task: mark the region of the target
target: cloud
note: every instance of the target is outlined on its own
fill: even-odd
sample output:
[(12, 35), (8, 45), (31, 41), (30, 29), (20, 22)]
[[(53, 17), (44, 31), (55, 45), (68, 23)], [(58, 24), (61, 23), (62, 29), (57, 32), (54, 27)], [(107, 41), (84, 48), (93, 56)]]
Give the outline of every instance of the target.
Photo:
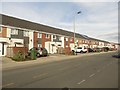
[(99, 34), (99, 38), (103, 38), (112, 42), (112, 41), (117, 42), (118, 42), (118, 38), (119, 40), (120, 38), (118, 34), (118, 32), (114, 32), (112, 33), (108, 33), (100, 35)]
[[(5, 2), (7, 3), (3, 3), (2, 13), (24, 19), (42, 24), (60, 28), (70, 31), (73, 31), (73, 23), (74, 17), (77, 11), (81, 10), (83, 12), (79, 15), (76, 15), (76, 32), (87, 35), (92, 37), (104, 39), (106, 40), (116, 41), (115, 39), (113, 40), (111, 37), (110, 39), (106, 37), (102, 36), (103, 35), (112, 32), (117, 32), (118, 30), (118, 3), (116, 2), (91, 2), (75, 2), (69, 3), (65, 2), (61, 3), (43, 3), (39, 2), (35, 3), (34, 2), (28, 3), (29, 2), (19, 3), (15, 3)], [(77, 1), (75, 0), (70, 0), (73, 1)]]

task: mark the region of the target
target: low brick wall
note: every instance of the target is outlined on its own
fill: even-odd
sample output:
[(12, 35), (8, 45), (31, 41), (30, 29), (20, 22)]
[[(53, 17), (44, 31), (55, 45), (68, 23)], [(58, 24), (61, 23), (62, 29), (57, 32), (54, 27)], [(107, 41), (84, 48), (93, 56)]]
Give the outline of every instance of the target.
[(65, 55), (66, 54), (70, 54), (71, 50), (71, 48), (69, 47), (68, 47), (64, 48)]
[(13, 57), (14, 55), (15, 54), (19, 52), (19, 51), (24, 54), (27, 54), (28, 50), (28, 48), (26, 47), (8, 47), (7, 50), (7, 57)]

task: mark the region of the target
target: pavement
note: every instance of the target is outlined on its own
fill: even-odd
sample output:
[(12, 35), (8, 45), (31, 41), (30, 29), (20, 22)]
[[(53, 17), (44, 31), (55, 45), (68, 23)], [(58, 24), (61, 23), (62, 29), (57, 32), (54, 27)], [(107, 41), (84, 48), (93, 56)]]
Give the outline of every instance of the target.
[(1, 65), (2, 63), (2, 70), (7, 70), (12, 69), (16, 68), (14, 69), (18, 68), (22, 68), (33, 65), (44, 64), (52, 62), (58, 62), (59, 61), (73, 59), (79, 57), (89, 56), (98, 54), (111, 53), (116, 51), (110, 51), (108, 52), (102, 52), (98, 53), (100, 52), (94, 53), (87, 53), (81, 54), (81, 53), (77, 55), (66, 55), (56, 54), (50, 55), (47, 57), (42, 57), (38, 58), (35, 60), (24, 61), (20, 62), (14, 61), (9, 58), (5, 57), (0, 57), (1, 62), (2, 61)]
[[(24, 68), (16, 68), (2, 71), (2, 80), (3, 78), (2, 87), (5, 88), (62, 88), (66, 87), (71, 88), (113, 88), (113, 89), (118, 87), (118, 59), (111, 56), (116, 53), (114, 52), (105, 52), (103, 53), (97, 53), (81, 54), (83, 55), (80, 54), (76, 56), (52, 56), (43, 58), (39, 58), (38, 60), (35, 60), (40, 63), (39, 64), (31, 65), (26, 67), (22, 66)], [(30, 62), (34, 63), (35, 61), (29, 61), (27, 62), (20, 62), (22, 63), (26, 63)], [(64, 58), (65, 60), (62, 59)]]

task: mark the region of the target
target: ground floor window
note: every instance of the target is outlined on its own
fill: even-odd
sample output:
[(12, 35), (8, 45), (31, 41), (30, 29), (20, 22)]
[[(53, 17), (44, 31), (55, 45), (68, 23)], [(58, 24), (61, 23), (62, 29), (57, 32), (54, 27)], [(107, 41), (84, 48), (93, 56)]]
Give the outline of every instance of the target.
[(42, 47), (42, 44), (38, 44), (38, 47)]

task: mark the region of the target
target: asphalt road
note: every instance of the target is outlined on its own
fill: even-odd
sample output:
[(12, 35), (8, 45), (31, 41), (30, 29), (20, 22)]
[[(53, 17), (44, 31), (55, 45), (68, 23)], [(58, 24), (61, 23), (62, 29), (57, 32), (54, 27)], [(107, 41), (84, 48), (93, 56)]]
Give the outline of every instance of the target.
[(117, 58), (113, 58), (112, 55), (115, 53), (105, 53), (103, 54), (99, 54), (91, 56), (79, 57), (74, 59), (64, 60), (63, 60), (59, 62), (55, 62), (47, 63), (42, 65), (30, 66), (23, 68), (20, 69), (6, 70), (2, 72), (2, 78), (3, 84), (2, 82), (3, 88), (62, 88), (66, 87), (73, 88), (118, 88), (118, 60)]

